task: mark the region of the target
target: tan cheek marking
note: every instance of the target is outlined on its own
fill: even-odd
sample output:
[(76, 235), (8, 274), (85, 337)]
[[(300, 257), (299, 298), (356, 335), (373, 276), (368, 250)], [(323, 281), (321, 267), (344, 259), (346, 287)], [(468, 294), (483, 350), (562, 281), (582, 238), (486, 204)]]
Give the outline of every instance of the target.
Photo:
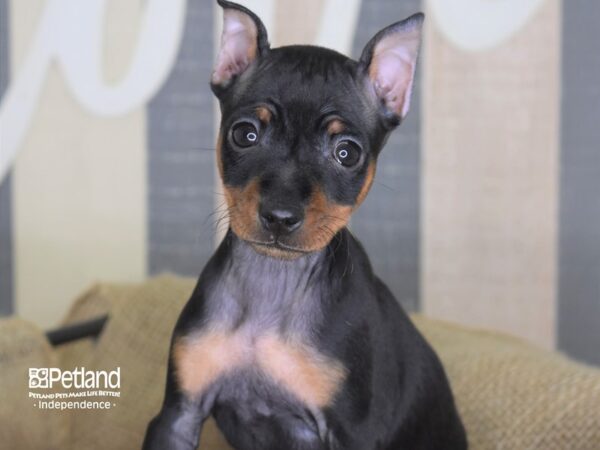
[(324, 407), (330, 404), (346, 376), (346, 371), (342, 364), (315, 351), (303, 345), (290, 343), (275, 336), (266, 336), (257, 341), (257, 360), (261, 369), (279, 384), (307, 405), (320, 408)]
[(306, 216), (302, 234), (299, 240), (302, 244), (302, 248), (308, 251), (314, 251), (326, 246), (336, 233), (347, 224), (353, 211), (363, 202), (371, 187), (374, 180), (376, 166), (374, 162), (370, 162), (366, 176), (362, 187), (353, 206), (343, 205), (337, 204), (329, 201), (324, 193), (319, 190), (315, 191), (306, 210)]
[(223, 175), (222, 154), (222, 136), (221, 132), (219, 132), (216, 145), (216, 158), (217, 166), (221, 179), (223, 179)]
[(302, 248), (308, 251), (314, 251), (322, 248), (326, 246), (336, 233), (348, 223), (352, 210), (352, 206), (341, 205), (330, 202), (322, 191), (316, 190), (313, 194), (310, 202), (306, 210), (305, 222), (300, 240), (302, 243)]
[(272, 115), (271, 111), (267, 108), (263, 106), (259, 106), (261, 107), (256, 108), (256, 114), (260, 121), (266, 124), (270, 123), (272, 116)]
[(374, 162), (370, 162), (367, 172), (366, 177), (360, 192), (359, 191), (354, 209), (358, 208), (364, 200), (370, 189), (373, 183), (376, 169), (376, 165)]
[(260, 195), (260, 188), (258, 178), (255, 178), (243, 189), (224, 186), (224, 192), (229, 211), (230, 225), (235, 233), (242, 238), (251, 239), (256, 231), (256, 217)]
[(327, 130), (327, 131), (329, 135), (334, 135), (342, 133), (345, 130), (345, 126), (343, 122), (337, 119), (334, 119), (328, 123)]
[(179, 386), (183, 392), (190, 396), (196, 396), (202, 394), (208, 386), (222, 375), (243, 364), (247, 353), (239, 339), (234, 336), (216, 332), (207, 334), (194, 338), (184, 338), (176, 343), (173, 350), (173, 355), (177, 380)]

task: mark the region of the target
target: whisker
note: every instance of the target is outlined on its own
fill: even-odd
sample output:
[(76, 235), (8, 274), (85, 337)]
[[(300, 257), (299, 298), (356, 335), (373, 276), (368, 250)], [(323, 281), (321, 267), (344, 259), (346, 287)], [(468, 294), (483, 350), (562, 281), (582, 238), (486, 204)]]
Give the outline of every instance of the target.
[(390, 186), (377, 180), (374, 180), (374, 184), (377, 184), (393, 192), (400, 192), (400, 190), (396, 188)]

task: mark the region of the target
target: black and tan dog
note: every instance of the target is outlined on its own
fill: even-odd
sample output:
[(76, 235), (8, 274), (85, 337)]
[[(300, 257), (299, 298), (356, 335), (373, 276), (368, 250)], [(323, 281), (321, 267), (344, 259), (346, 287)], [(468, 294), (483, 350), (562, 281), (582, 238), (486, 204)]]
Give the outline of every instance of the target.
[(143, 448), (166, 450), (196, 449), (203, 421), (212, 414), (232, 447), (241, 450), (373, 450), (466, 449), (466, 439), (443, 368), (435, 354), (409, 320), (385, 285), (375, 276), (363, 248), (345, 227), (353, 211), (362, 203), (373, 181), (377, 158), (389, 134), (408, 113), (423, 18), (421, 13), (383, 29), (367, 44), (358, 62), (328, 49), (309, 46), (270, 48), (263, 24), (252, 12), (236, 4), (219, 0), (224, 10), (224, 28), (221, 49), (212, 78), (212, 88), (221, 103), (222, 119), (217, 149), (218, 167), (224, 183), (230, 222), (229, 232), (205, 268), (173, 334), (164, 404), (149, 426)]

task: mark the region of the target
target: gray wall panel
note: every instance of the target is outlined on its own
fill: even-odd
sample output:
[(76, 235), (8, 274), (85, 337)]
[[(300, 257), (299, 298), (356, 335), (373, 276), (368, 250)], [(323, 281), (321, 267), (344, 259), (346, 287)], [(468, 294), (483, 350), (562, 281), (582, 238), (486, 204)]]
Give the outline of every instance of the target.
[[(10, 315), (13, 311), (13, 254), (12, 231), (11, 177), (10, 172), (8, 174), (0, 184), (0, 315)], [(0, 0), (0, 102), (7, 86), (9, 77), (10, 60), (9, 47), (9, 31), (8, 0)]]
[(597, 20), (600, 16), (600, 2), (593, 0), (583, 0), (578, 2), (563, 2), (563, 37), (561, 155), (559, 291), (558, 318), (558, 347), (572, 356), (591, 363), (600, 364), (600, 126), (600, 52), (598, 48)]
[(184, 275), (197, 275), (212, 252), (214, 231), (209, 215), (214, 209), (214, 172), (215, 168), (214, 151), (214, 124), (212, 94), (208, 86), (213, 60), (213, 0), (189, 0), (183, 39), (178, 57), (169, 79), (148, 106), (148, 219), (149, 231), (148, 254), (148, 269), (150, 274), (168, 271)]
[[(420, 111), (420, 68), (418, 68), (410, 113), (406, 120), (391, 136), (379, 159), (377, 175), (370, 194), (352, 220), (350, 228), (365, 246), (376, 272), (390, 288), (397, 298), (407, 309), (414, 310), (419, 309), (419, 276), (420, 262), (419, 258), (420, 220), (420, 129), (419, 121)], [(353, 57), (358, 58), (364, 46), (373, 35), (382, 28), (392, 23), (407, 17), (422, 9), (421, 0), (408, 0), (400, 2), (396, 0), (363, 0), (354, 41)]]

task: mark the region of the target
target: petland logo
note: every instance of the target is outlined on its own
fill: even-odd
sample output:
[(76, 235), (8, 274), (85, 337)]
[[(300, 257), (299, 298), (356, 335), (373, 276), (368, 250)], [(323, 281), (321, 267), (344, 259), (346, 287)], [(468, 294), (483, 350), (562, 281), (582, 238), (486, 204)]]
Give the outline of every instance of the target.
[[(29, 391), (29, 398), (34, 399), (34, 406), (40, 409), (60, 410), (85, 409), (110, 409), (117, 404), (105, 398), (115, 399), (120, 397), (120, 366), (111, 371), (97, 370), (86, 370), (84, 366), (73, 370), (62, 370), (58, 368), (29, 368), (29, 389), (35, 389), (36, 392)], [(40, 389), (52, 389), (51, 392), (39, 392)], [(67, 391), (58, 391), (62, 388)]]
[(60, 383), (61, 387), (68, 389), (120, 389), (120, 366), (111, 372), (103, 371), (91, 371), (83, 367), (68, 371), (64, 371), (58, 368), (29, 368), (29, 389), (40, 388), (53, 388), (56, 383)]

